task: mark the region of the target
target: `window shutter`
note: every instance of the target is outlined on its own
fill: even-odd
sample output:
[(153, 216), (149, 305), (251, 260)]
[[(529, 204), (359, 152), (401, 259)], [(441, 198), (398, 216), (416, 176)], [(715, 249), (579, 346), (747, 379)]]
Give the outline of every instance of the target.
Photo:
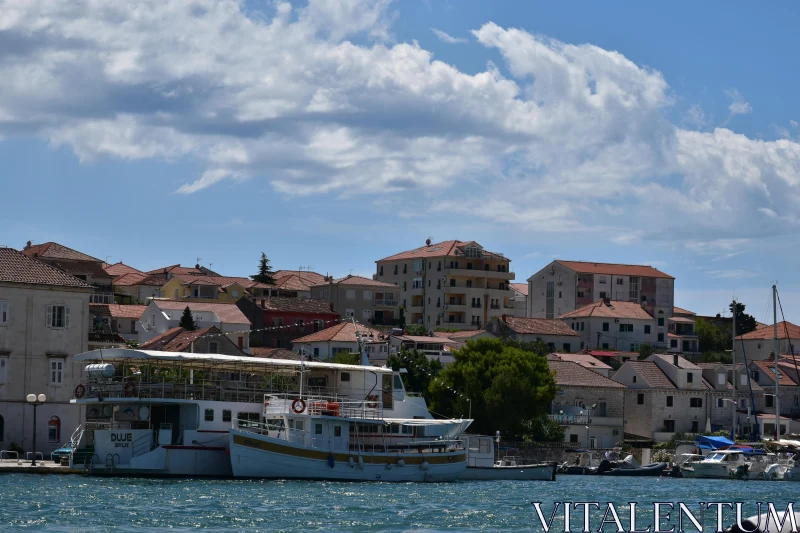
[(65, 310), (64, 325), (65, 328), (69, 328), (70, 324), (70, 308), (69, 306), (65, 306)]
[(48, 328), (52, 327), (52, 306), (48, 305), (46, 309), (46, 325)]

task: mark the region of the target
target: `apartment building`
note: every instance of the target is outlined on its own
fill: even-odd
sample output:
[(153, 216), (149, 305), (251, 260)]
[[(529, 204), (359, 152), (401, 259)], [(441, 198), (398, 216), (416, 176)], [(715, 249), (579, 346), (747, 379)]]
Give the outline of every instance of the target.
[(28, 394), (46, 394), (47, 400), (37, 411), (37, 450), (47, 455), (63, 443), (80, 423), (81, 410), (70, 404), (74, 387), (81, 374), (81, 365), (72, 361), (75, 354), (87, 351), (90, 321), (89, 301), (94, 289), (89, 284), (45, 263), (32, 258), (10, 248), (0, 248), (0, 449), (9, 449), (13, 442), (28, 451), (32, 451), (33, 413), (25, 399)]
[(354, 318), (360, 322), (381, 325), (399, 325), (399, 315), (398, 286), (388, 283), (359, 276), (350, 275), (336, 280), (329, 276), (324, 283), (311, 286), (311, 298), (328, 301), (332, 310), (338, 312), (342, 318)]
[(593, 303), (558, 317), (581, 337), (581, 345), (598, 349), (637, 352), (643, 343), (659, 348), (666, 348), (667, 322), (664, 318), (655, 319), (639, 304), (626, 301), (605, 300)]
[(681, 353), (689, 355), (695, 355), (699, 354), (699, 339), (695, 329), (695, 313), (677, 306), (673, 308), (673, 315), (667, 319), (668, 323), (668, 353)]
[(590, 304), (603, 300), (612, 300), (638, 303), (652, 316), (666, 319), (672, 316), (674, 304), (674, 278), (650, 266), (555, 260), (528, 279), (528, 312), (526, 316), (540, 318), (554, 318)]
[[(762, 327), (740, 336), (740, 342), (737, 342), (737, 351), (743, 349), (749, 360), (765, 360), (769, 358), (774, 349), (774, 328), (770, 325)], [(777, 323), (778, 355), (793, 354), (798, 354), (800, 349), (800, 327), (789, 322), (782, 322)]]
[(480, 329), (491, 319), (513, 311), (513, 293), (508, 283), (515, 278), (514, 273), (509, 272), (510, 260), (501, 254), (487, 251), (477, 242), (455, 240), (433, 243), (429, 239), (424, 246), (396, 254), (377, 261), (377, 272), (375, 279), (399, 287), (398, 299), (405, 312), (405, 321), (410, 324), (421, 324), (432, 330), (438, 327), (466, 329)]

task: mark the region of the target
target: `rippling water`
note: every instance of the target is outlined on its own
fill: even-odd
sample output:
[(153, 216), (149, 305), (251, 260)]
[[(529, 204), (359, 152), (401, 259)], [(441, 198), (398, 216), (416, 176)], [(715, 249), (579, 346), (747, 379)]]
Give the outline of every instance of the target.
[[(541, 501), (548, 514), (554, 501), (610, 501), (621, 507), (625, 502), (638, 501), (642, 508), (654, 501), (686, 502), (695, 505), (700, 501), (771, 501), (784, 506), (800, 494), (800, 483), (658, 478), (613, 478), (562, 476), (555, 482), (464, 482), (448, 484), (412, 484), (261, 481), (173, 480), (108, 478), (74, 476), (6, 474), (0, 477), (0, 531), (92, 532), (113, 531), (159, 532), (168, 530), (180, 532), (201, 529), (223, 531), (373, 531), (399, 532), (421, 529), (439, 531), (534, 531), (540, 529), (530, 501)], [(644, 507), (636, 516), (640, 526), (652, 523), (652, 517)], [(575, 512), (572, 524), (581, 525), (583, 516)], [(745, 507), (747, 516), (754, 514), (755, 507)], [(620, 514), (627, 529), (627, 514)]]

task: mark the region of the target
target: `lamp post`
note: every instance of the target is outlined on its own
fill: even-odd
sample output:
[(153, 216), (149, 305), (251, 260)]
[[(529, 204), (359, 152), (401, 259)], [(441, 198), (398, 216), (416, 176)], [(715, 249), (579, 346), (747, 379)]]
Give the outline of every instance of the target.
[(36, 408), (40, 405), (44, 404), (47, 398), (45, 394), (28, 394), (26, 398), (28, 403), (33, 406), (33, 457), (32, 461), (31, 466), (36, 466), (36, 428)]
[(587, 445), (590, 441), (590, 434), (591, 415), (591, 411), (597, 407), (596, 403), (590, 406), (587, 410), (587, 423), (586, 427), (587, 431)]

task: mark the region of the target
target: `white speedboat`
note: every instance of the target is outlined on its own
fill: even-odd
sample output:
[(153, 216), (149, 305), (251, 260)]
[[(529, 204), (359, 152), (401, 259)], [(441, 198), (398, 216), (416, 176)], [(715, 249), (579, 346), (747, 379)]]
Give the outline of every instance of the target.
[(764, 478), (768, 480), (789, 481), (800, 481), (800, 459), (795, 452), (791, 451), (787, 452), (781, 452), (779, 451), (777, 455), (777, 462), (770, 464), (764, 473)]
[(672, 471), (678, 473), (673, 477), (682, 477), (691, 478), (696, 477), (694, 468), (697, 463), (704, 460), (704, 456), (700, 454), (685, 453), (677, 456), (674, 461)]
[(757, 450), (747, 447), (732, 447), (727, 449), (714, 451), (701, 461), (695, 462), (693, 467), (696, 478), (725, 478), (748, 479), (764, 479), (764, 473), (770, 465), (775, 462), (774, 454), (767, 454), (762, 450)]
[(495, 443), (493, 437), (472, 435), (463, 437), (467, 451), (467, 468), (460, 478), (462, 480), (536, 480), (555, 481), (557, 464), (553, 463), (543, 464), (518, 464), (516, 455), (509, 453), (495, 461)]

